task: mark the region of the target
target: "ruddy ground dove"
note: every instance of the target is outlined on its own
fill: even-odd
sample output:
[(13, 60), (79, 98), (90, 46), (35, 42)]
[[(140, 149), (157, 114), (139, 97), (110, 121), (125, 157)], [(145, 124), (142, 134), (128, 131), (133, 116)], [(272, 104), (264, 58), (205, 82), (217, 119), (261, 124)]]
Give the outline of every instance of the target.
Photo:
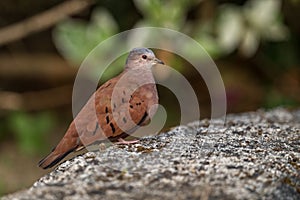
[(107, 140), (112, 141), (118, 141), (121, 143), (127, 143), (123, 139), (140, 126), (147, 124), (153, 116), (156, 111), (158, 102), (158, 95), (151, 68), (154, 64), (164, 64), (161, 60), (157, 59), (152, 51), (146, 48), (135, 48), (130, 52), (126, 61), (125, 69), (122, 73), (103, 84), (90, 98), (78, 114), (70, 125), (64, 136), (51, 153), (39, 162), (39, 167), (44, 169), (52, 167), (62, 160), (66, 156), (70, 153), (81, 149), (88, 145)]

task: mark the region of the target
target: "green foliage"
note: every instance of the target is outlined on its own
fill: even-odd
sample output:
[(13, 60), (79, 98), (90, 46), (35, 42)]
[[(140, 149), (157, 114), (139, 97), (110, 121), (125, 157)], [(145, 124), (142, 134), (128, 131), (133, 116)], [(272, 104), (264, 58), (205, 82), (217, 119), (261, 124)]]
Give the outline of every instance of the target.
[[(185, 1), (134, 0), (135, 5), (144, 17), (138, 21), (134, 27), (156, 26), (169, 28), (183, 32), (191, 36), (203, 46), (210, 55), (214, 58), (225, 56), (237, 49), (246, 57), (252, 57), (257, 50), (261, 41), (265, 40), (276, 41), (281, 41), (286, 39), (289, 34), (287, 27), (282, 23), (280, 9), (282, 1), (266, 0), (248, 0), (244, 6), (238, 6), (234, 4), (220, 4), (218, 8), (218, 14), (211, 19), (200, 21), (187, 21), (187, 16), (189, 9), (200, 2), (199, 0)], [(76, 63), (80, 63), (97, 44), (109, 37), (117, 33), (117, 24), (107, 11), (101, 9), (95, 9), (90, 23), (70, 19), (58, 25), (54, 32), (54, 37), (55, 43), (59, 51), (68, 59)], [(99, 55), (98, 61), (101, 61), (101, 55)], [(191, 49), (188, 47), (184, 47), (186, 50)], [(132, 37), (137, 38), (134, 34)]]
[(208, 53), (212, 58), (217, 58), (225, 54), (224, 53), (222, 50), (221, 46), (216, 40), (216, 39), (213, 34), (213, 25), (211, 22), (207, 22), (207, 23), (200, 25), (197, 27), (195, 27), (194, 39), (202, 45), (202, 46)]
[(0, 128), (1, 132), (0, 137), (0, 141), (4, 140), (6, 136), (4, 133), (8, 131), (7, 130), (5, 120), (1, 120), (0, 123)]
[(5, 183), (0, 179), (0, 196), (1, 196), (5, 193), (6, 189)]
[(291, 106), (297, 106), (297, 102), (294, 99), (286, 97), (286, 96), (275, 90), (270, 90), (266, 96), (266, 98), (264, 104), (265, 104), (264, 107), (268, 108), (272, 108), (280, 106), (286, 106), (284, 107)]
[(165, 27), (177, 30), (181, 30), (185, 22), (186, 17), (188, 9), (193, 5), (195, 5), (200, 0), (184, 1), (172, 1), (150, 0), (134, 0), (136, 7), (140, 10), (144, 17), (144, 19), (139, 22), (135, 27), (150, 26)]
[(250, 0), (243, 6), (238, 6), (231, 4), (226, 4), (220, 7), (219, 14), (217, 21), (217, 41), (222, 48), (224, 53), (229, 53), (238, 48), (243, 55), (250, 58), (257, 51), (259, 44), (262, 40), (277, 41), (287, 40), (289, 32), (287, 28), (280, 19), (282, 18), (280, 11), (281, 5), (281, 1), (267, 0), (262, 1), (260, 0)]
[(299, 4), (300, 2), (300, 0), (290, 0), (290, 2), (292, 2), (294, 4)]
[[(241, 56), (245, 59), (253, 58), (256, 66), (259, 67), (262, 73), (271, 74), (275, 72), (279, 74), (289, 66), (295, 66), (299, 63), (297, 41), (293, 41), (293, 35), (283, 21), (282, 4), (283, 0), (247, 0), (243, 5), (231, 3), (218, 3), (214, 2), (197, 0), (185, 1), (176, 0), (172, 1), (152, 0), (134, 0), (135, 7), (142, 16), (133, 27), (127, 28), (154, 27), (161, 27), (170, 28), (179, 31), (188, 35), (197, 41), (207, 52), (214, 59), (225, 58), (232, 54)], [(54, 38), (56, 46), (63, 56), (69, 60), (78, 64), (85, 58), (94, 47), (109, 37), (117, 33), (119, 28), (116, 22), (106, 10), (96, 8), (93, 12), (91, 21), (87, 22), (71, 19), (64, 22), (57, 26), (54, 32)], [(105, 66), (100, 64), (109, 56), (109, 52), (113, 51), (117, 45), (112, 45), (106, 48), (107, 53), (103, 52), (96, 53), (96, 57), (92, 58), (92, 65), (96, 65), (95, 70), (103, 70)], [(109, 68), (101, 78), (105, 81), (121, 70), (124, 63), (124, 58), (114, 61), (113, 68)], [(124, 38), (126, 42), (131, 44), (138, 39), (143, 40), (155, 40), (160, 36), (148, 35), (139, 36), (132, 34), (128, 38)], [(172, 58), (167, 61), (177, 70), (183, 72), (187, 71), (180, 59)], [(182, 48), (187, 54), (200, 60), (207, 55), (200, 55), (187, 45), (183, 45)], [(279, 100), (275, 103), (264, 96), (266, 105), (276, 105), (281, 102), (292, 105), (292, 101), (287, 101)], [(196, 19), (190, 19), (188, 14), (191, 10), (196, 13)], [(262, 80), (262, 84), (268, 84), (267, 82), (274, 80)], [(126, 17), (126, 12), (118, 14), (122, 17)], [(300, 2), (297, 0), (289, 0), (295, 4)], [(100, 74), (96, 71), (91, 73), (94, 76)], [(209, 11), (204, 10), (205, 6), (202, 5), (208, 5)], [(253, 56), (259, 53), (257, 57)], [(258, 61), (254, 60), (258, 57)]]
[(47, 147), (44, 146), (45, 142), (45, 136), (54, 125), (54, 118), (48, 113), (39, 113), (34, 115), (30, 115), (26, 113), (22, 112), (15, 112), (10, 115), (8, 119), (8, 125), (10, 129), (13, 133), (16, 139), (21, 151), (27, 154), (31, 155), (39, 153), (42, 150)]
[(64, 56), (69, 60), (75, 63), (81, 63), (86, 56), (101, 42), (113, 35), (117, 33), (117, 26), (110, 14), (105, 11), (100, 9), (96, 9), (92, 14), (92, 18), (90, 23), (81, 20), (77, 20), (71, 19), (65, 21), (58, 25), (53, 32), (55, 45), (62, 54)]
[[(68, 60), (78, 65), (85, 59), (92, 50), (96, 51), (94, 48), (103, 41), (113, 35), (116, 34), (118, 29), (116, 23), (109, 13), (102, 9), (95, 9), (92, 15), (90, 23), (80, 20), (69, 19), (63, 22), (56, 27), (53, 33), (55, 45), (62, 55)], [(122, 60), (122, 64), (117, 62), (115, 67), (105, 70), (106, 66), (102, 62), (109, 57), (109, 52), (114, 49), (114, 45), (107, 46), (106, 52), (97, 52), (93, 53), (94, 57), (89, 59), (90, 65), (95, 66), (88, 75), (93, 79), (98, 80), (98, 75), (103, 71), (105, 71), (101, 78), (104, 80), (106, 80), (114, 75), (122, 69), (123, 63), (126, 61)]]
[[(268, 43), (263, 45), (264, 49), (265, 49), (264, 54), (264, 60), (268, 60), (266, 61), (269, 62), (276, 63), (276, 65), (273, 65), (272, 70), (275, 71), (275, 69), (278, 73), (282, 73), (282, 71), (288, 69), (286, 68), (291, 68), (297, 66), (299, 62), (299, 57), (297, 52), (299, 52), (300, 48), (294, 44), (297, 44), (297, 41), (293, 40), (292, 40), (287, 41), (274, 43)], [(267, 66), (269, 65), (265, 64), (263, 65)]]

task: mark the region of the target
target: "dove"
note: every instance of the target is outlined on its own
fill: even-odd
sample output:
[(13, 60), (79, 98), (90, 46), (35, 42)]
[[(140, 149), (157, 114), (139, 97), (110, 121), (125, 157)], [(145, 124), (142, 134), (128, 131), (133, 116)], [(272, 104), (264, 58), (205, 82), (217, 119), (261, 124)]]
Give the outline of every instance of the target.
[(157, 64), (165, 65), (162, 61), (158, 59), (150, 49), (144, 48), (134, 48), (129, 52), (123, 72), (101, 85), (92, 95), (71, 123), (65, 134), (56, 147), (52, 149), (49, 155), (47, 156), (38, 163), (38, 166), (44, 169), (50, 168), (56, 165), (69, 154), (80, 150), (90, 145), (100, 142), (110, 141), (125, 144), (129, 144), (137, 141), (125, 141), (124, 139), (141, 126), (147, 125), (157, 110), (158, 100), (158, 94), (151, 68)]

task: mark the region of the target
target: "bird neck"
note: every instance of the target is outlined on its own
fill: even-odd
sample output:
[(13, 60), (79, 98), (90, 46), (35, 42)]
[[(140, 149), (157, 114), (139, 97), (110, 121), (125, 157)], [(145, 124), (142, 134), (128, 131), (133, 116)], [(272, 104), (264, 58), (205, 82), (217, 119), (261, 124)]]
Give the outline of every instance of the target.
[(155, 80), (153, 76), (151, 68), (146, 68), (140, 67), (139, 69), (133, 68), (125, 68), (121, 75), (124, 79), (123, 80), (127, 82), (126, 84), (140, 85), (149, 84), (155, 84)]
[(140, 77), (138, 78), (141, 79), (153, 77), (152, 70), (151, 68), (138, 66), (137, 67), (129, 66), (131, 67), (125, 66), (125, 68), (123, 72), (124, 73), (129, 73), (134, 76), (136, 77)]

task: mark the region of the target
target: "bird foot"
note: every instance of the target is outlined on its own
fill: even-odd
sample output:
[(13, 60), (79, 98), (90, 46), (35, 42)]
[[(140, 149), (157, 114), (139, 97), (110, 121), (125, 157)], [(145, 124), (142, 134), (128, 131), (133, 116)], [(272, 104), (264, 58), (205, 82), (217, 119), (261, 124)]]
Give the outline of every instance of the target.
[(114, 143), (118, 145), (124, 144), (128, 145), (129, 144), (134, 144), (139, 142), (139, 140), (137, 140), (125, 141), (124, 139), (120, 138), (119, 137), (118, 142)]

